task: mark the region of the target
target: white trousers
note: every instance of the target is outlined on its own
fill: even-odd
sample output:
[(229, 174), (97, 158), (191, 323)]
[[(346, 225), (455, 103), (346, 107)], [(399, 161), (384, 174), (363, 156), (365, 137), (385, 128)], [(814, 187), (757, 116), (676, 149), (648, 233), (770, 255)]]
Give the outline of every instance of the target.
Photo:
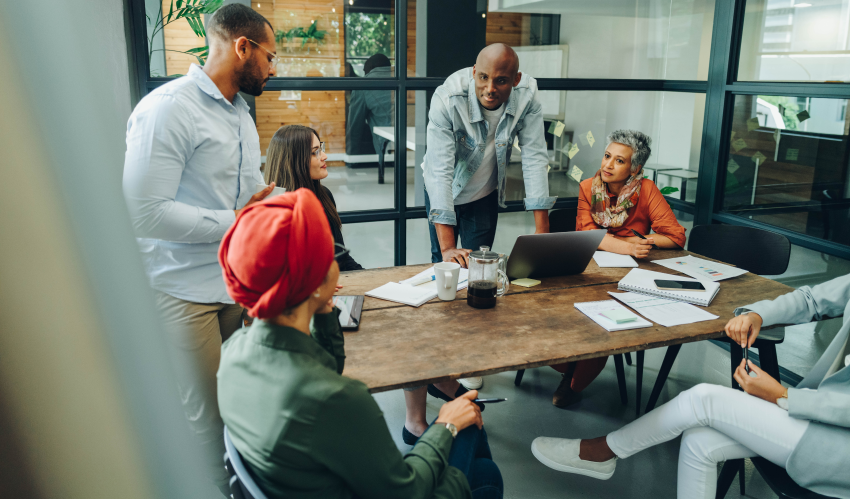
[(644, 449), (673, 439), (683, 433), (679, 452), (677, 492), (679, 498), (715, 498), (718, 464), (723, 461), (748, 457), (761, 456), (784, 468), (792, 452), (808, 427), (808, 421), (791, 418), (785, 410), (774, 404), (731, 388), (708, 384), (701, 384), (679, 394), (676, 398), (607, 436), (607, 442), (611, 450), (620, 458), (626, 458)]

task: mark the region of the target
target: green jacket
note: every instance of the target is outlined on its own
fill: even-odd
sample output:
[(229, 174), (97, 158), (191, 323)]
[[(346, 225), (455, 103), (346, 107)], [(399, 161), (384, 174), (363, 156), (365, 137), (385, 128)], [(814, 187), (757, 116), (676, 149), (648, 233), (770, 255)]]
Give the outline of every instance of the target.
[(465, 476), (456, 468), (448, 466), (447, 462), (453, 439), (447, 429), (438, 425), (428, 429), (411, 452), (402, 457), (392, 439), (381, 411), (363, 383), (341, 375), (344, 363), (344, 338), (340, 330), (336, 310), (332, 313), (313, 317), (312, 338), (297, 330), (256, 320), (251, 327), (241, 329), (224, 343), (218, 375), (218, 398), (221, 414), (236, 447), (260, 486), (270, 498), (462, 498), (471, 498), (471, 492)]

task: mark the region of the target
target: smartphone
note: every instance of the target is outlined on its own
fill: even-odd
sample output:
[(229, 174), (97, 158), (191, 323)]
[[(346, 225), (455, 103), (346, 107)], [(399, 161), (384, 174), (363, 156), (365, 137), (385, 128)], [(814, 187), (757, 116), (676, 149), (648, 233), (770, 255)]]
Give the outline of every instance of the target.
[(679, 291), (705, 291), (705, 288), (702, 283), (695, 281), (685, 281), (663, 280), (654, 280), (657, 289)]

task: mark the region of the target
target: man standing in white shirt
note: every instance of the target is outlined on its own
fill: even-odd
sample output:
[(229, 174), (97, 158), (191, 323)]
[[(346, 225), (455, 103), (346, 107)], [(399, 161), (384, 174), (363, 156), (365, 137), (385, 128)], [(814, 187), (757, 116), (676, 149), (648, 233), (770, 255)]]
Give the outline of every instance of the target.
[(140, 101), (128, 122), (123, 188), (145, 266), (167, 334), (175, 349), (179, 388), (187, 419), (218, 473), (214, 478), (219, 482), (226, 479), (221, 463), (223, 424), (219, 414), (216, 395), (216, 380), (221, 344), (241, 325), (242, 309), (227, 295), (217, 255), (220, 240), (244, 206), (260, 201), (270, 193), (274, 184), (256, 193), (256, 184), (263, 184), (258, 133), (240, 91), (256, 96), (261, 94), (268, 78), (275, 75), (277, 59), (273, 28), (263, 16), (242, 4), (229, 4), (214, 13), (208, 23), (209, 57), (204, 67), (191, 66), (188, 75), (161, 86)]

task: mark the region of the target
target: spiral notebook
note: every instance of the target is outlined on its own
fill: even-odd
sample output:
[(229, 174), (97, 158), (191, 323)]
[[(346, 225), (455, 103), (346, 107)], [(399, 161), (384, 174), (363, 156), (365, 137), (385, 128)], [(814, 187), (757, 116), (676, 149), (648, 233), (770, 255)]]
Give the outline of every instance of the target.
[[(628, 291), (677, 300), (703, 306), (708, 306), (716, 295), (720, 286), (716, 282), (702, 281), (677, 275), (656, 272), (635, 268), (630, 271), (618, 284), (618, 289)], [(661, 290), (657, 288), (654, 282), (655, 279), (695, 282), (701, 282), (706, 289), (705, 291), (681, 291)]]

